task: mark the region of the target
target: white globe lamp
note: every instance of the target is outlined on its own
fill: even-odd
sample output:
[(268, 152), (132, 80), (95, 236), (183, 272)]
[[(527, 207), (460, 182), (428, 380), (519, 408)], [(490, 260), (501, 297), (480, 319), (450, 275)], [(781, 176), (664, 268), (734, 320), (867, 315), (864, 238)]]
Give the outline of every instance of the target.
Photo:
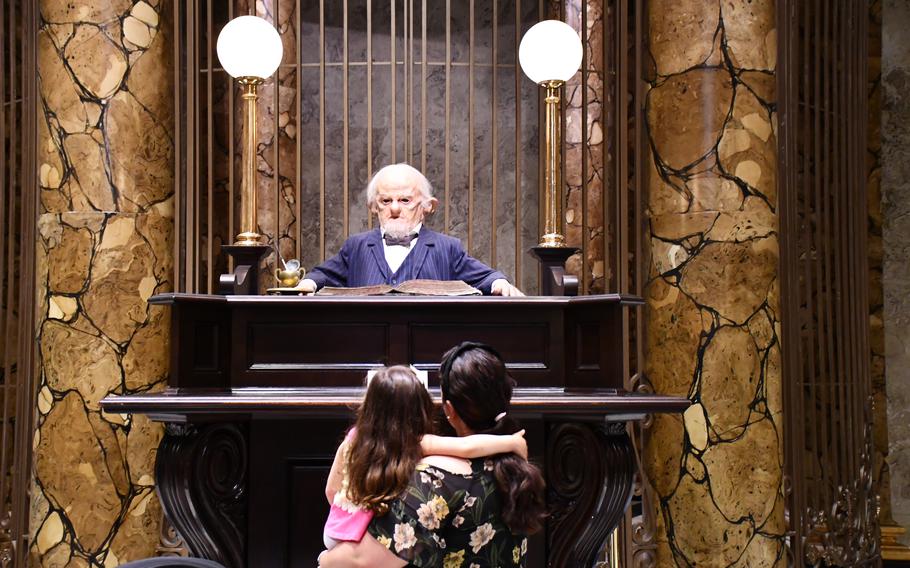
[(264, 19), (254, 16), (240, 16), (228, 22), (218, 36), (216, 48), (219, 59), (225, 71), (241, 84), (244, 103), (241, 192), (241, 232), (236, 236), (232, 247), (259, 247), (266, 249), (262, 235), (258, 233), (256, 180), (257, 116), (257, 88), (279, 68), (283, 55), (282, 39), (273, 25)]
[(252, 16), (240, 16), (228, 22), (219, 34), (216, 47), (218, 58), (226, 72), (234, 78), (256, 77), (263, 80), (269, 77), (279, 68), (283, 54), (283, 48), (280, 36), (273, 25), (260, 17)]
[(578, 33), (566, 23), (556, 20), (545, 20), (531, 27), (521, 40), (519, 51), (519, 61), (524, 73), (537, 84), (553, 81), (566, 82), (577, 72), (582, 62), (583, 50)]
[(545, 90), (545, 119), (544, 218), (545, 226), (538, 247), (565, 250), (567, 259), (569, 253), (563, 233), (561, 151), (562, 147), (559, 104), (560, 100), (559, 90), (578, 70), (583, 60), (583, 49), (578, 33), (566, 23), (556, 20), (545, 20), (531, 27), (521, 40), (519, 51), (519, 60), (523, 71), (529, 78)]

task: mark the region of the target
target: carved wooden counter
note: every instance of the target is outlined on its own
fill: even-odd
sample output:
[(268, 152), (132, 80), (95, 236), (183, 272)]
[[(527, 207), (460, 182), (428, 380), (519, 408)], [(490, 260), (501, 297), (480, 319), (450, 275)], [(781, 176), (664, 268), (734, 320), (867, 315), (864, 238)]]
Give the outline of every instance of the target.
[(171, 375), (167, 392), (107, 398), (101, 402), (105, 412), (142, 413), (168, 424), (157, 459), (157, 488), (167, 515), (194, 554), (218, 560), (230, 567), (313, 566), (321, 545), (322, 526), (328, 508), (322, 491), (335, 449), (363, 392), (360, 386), (366, 370), (382, 363), (410, 363), (429, 372), (431, 389), (438, 402), (436, 371), (442, 355), (449, 347), (468, 339), (491, 343), (501, 352), (518, 384), (510, 409), (527, 428), (531, 457), (545, 469), (552, 512), (545, 534), (531, 540), (530, 566), (590, 566), (601, 544), (619, 520), (630, 498), (635, 462), (625, 423), (655, 412), (681, 412), (689, 405), (688, 399), (623, 393), (622, 349), (623, 345), (622, 309), (641, 302), (636, 298), (614, 295), (580, 297), (476, 298), (374, 297), (349, 298), (171, 295), (155, 296), (152, 301), (173, 306)]

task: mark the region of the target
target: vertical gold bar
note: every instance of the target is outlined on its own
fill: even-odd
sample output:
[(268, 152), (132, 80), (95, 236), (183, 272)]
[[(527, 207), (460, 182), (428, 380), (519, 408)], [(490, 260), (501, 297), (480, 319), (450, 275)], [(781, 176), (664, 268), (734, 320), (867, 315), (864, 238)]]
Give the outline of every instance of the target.
[[(545, 204), (546, 200), (544, 193), (545, 191), (544, 178), (540, 173), (545, 171), (545, 152), (543, 151), (546, 134), (545, 128), (539, 126), (538, 131), (538, 205), (538, 228), (544, 226), (545, 220), (544, 211), (544, 207), (541, 207), (541, 203)], [(540, 103), (538, 96), (538, 125), (546, 125), (545, 112), (546, 105)], [(538, 21), (545, 19), (544, 6), (544, 0), (538, 0)]]
[(187, 248), (192, 252), (187, 256), (190, 263), (191, 293), (199, 293), (198, 251), (200, 238), (198, 223), (198, 202), (199, 198), (198, 175), (198, 165), (200, 161), (200, 146), (197, 134), (199, 130), (199, 109), (196, 103), (198, 95), (199, 48), (197, 36), (197, 28), (200, 24), (199, 19), (199, 5), (193, 2), (193, 24), (191, 34), (191, 51), (193, 59), (192, 77), (187, 79), (191, 87), (190, 99), (194, 106), (192, 116), (192, 142), (189, 147), (193, 149), (192, 174), (192, 192), (187, 201), (193, 206), (188, 207), (188, 221), (192, 229), (192, 242)]
[(514, 193), (515, 197), (514, 214), (515, 223), (514, 227), (515, 241), (515, 285), (521, 288), (521, 270), (523, 255), (521, 237), (521, 226), (522, 222), (521, 203), (522, 170), (521, 165), (522, 152), (521, 141), (521, 110), (522, 106), (521, 85), (522, 76), (518, 56), (518, 49), (521, 37), (521, 0), (516, 0), (515, 13), (514, 39), (516, 47), (513, 60), (515, 96), (515, 168), (514, 172), (515, 182)]
[[(273, 75), (272, 107), (273, 135), (272, 143), (273, 157), (272, 177), (274, 216), (274, 230), (272, 242), (276, 257), (273, 261), (280, 267), (281, 259), (280, 238), (282, 234), (281, 208), (281, 192), (280, 181), (281, 163), (279, 150), (280, 142), (280, 134), (279, 117), (281, 113), (279, 95), (280, 89), (281, 69), (284, 57)], [(273, 24), (279, 34), (280, 10), (278, 1), (272, 1), (273, 19)], [(267, 235), (263, 234), (263, 241), (268, 242)], [(254, 191), (258, 191), (258, 182), (254, 187)], [(257, 227), (256, 232), (260, 232)]]
[[(228, 89), (228, 140), (230, 141), (228, 145), (228, 179), (228, 197), (229, 219), (228, 233), (225, 237), (228, 243), (230, 238), (238, 232), (235, 208), (235, 189), (234, 160), (233, 149), (235, 129), (235, 90), (232, 81)], [(228, 2), (228, 21), (234, 18), (234, 6), (233, 2)], [(228, 255), (228, 271), (232, 273), (234, 266), (234, 261), (232, 255)]]
[[(5, 5), (0, 5), (0, 47), (4, 48), (0, 54), (0, 66), (4, 71), (0, 77), (0, 145), (0, 211), (0, 220), (9, 232), (6, 242), (10, 248), (10, 258), (15, 253), (12, 249), (14, 221), (15, 181), (11, 176), (7, 183), (6, 137), (7, 133), (6, 124), (7, 116), (12, 117), (16, 116), (13, 106), (14, 94), (7, 99), (6, 80), (6, 57), (8, 53), (12, 61), (11, 50), (6, 48), (6, 18)], [(4, 372), (0, 392), (3, 404), (0, 426), (3, 440), (0, 449), (0, 495), (7, 496), (6, 482), (9, 469), (7, 451), (7, 431), (12, 425), (8, 424), (7, 401), (15, 395), (11, 374), (11, 352), (8, 343), (11, 335), (8, 329), (8, 313), (12, 310), (13, 270), (12, 264), (8, 269), (1, 268), (6, 266), (6, 249), (0, 245), (0, 270), (4, 270), (0, 277), (0, 297), (9, 292), (9, 299), (5, 306), (0, 306), (0, 332), (6, 344), (0, 357), (0, 365)], [(6, 515), (8, 511), (5, 498), (0, 513)], [(10, 78), (13, 85), (10, 91), (14, 93), (14, 77), (11, 72)], [(10, 204), (10, 213), (6, 207), (7, 199)], [(10, 148), (16, 144), (11, 140)], [(6, 285), (7, 277), (11, 282)]]
[(320, 161), (319, 186), (320, 191), (319, 202), (320, 250), (321, 261), (326, 259), (326, 232), (325, 221), (326, 213), (325, 146), (325, 127), (326, 123), (325, 114), (325, 0), (320, 0), (319, 9), (319, 30), (320, 46), (319, 51), (320, 55), (319, 62), (319, 143)]
[[(12, 225), (12, 213), (7, 219), (6, 204), (8, 198), (11, 205), (14, 201), (12, 193), (14, 185), (11, 180), (7, 182), (7, 168), (6, 143), (7, 129), (6, 122), (8, 114), (12, 116), (12, 108), (8, 113), (7, 109), (6, 72), (0, 74), (0, 145), (0, 197), (0, 221), (7, 226)], [(0, 46), (4, 46), (6, 42), (6, 16), (4, 6), (0, 4)], [(8, 48), (3, 50), (0, 54), (0, 68), (7, 69), (6, 57), (9, 52)], [(0, 330), (5, 329), (6, 309), (0, 308)], [(0, 298), (4, 292), (6, 279), (5, 275), (0, 275)], [(2, 247), (0, 247), (0, 268), (4, 265), (5, 253)], [(3, 351), (4, 355), (0, 359), (0, 364), (5, 364), (8, 351)], [(5, 474), (4, 479), (0, 479), (0, 488), (5, 487)], [(6, 419), (4, 414), (2, 430), (6, 430)], [(5, 391), (6, 382), (3, 383), (4, 401), (7, 397)], [(6, 471), (5, 458), (2, 463), (2, 472)], [(5, 445), (2, 450), (5, 457)], [(0, 495), (5, 495), (5, 492), (0, 492)]]
[[(185, 173), (181, 165), (184, 150), (183, 139), (187, 125), (178, 123), (175, 132), (175, 153), (177, 169), (174, 178), (174, 235), (172, 252), (174, 261), (173, 278), (175, 292), (186, 292), (181, 266), (182, 252), (180, 244), (183, 240), (184, 230), (182, 219), (183, 208), (181, 202), (184, 186), (183, 181)], [(174, 39), (172, 56), (175, 63), (173, 74), (174, 84), (173, 101), (175, 112), (178, 116), (182, 113), (183, 95), (180, 58), (183, 42), (182, 34), (176, 33)], [(175, 26), (175, 31), (181, 29), (181, 23), (180, 0), (173, 0), (172, 4), (174, 12)]]
[[(367, 179), (372, 178), (372, 156), (373, 150), (372, 135), (372, 72), (373, 68), (372, 47), (372, 0), (366, 0), (367, 29), (366, 33), (367, 49), (366, 53), (367, 65), (367, 172)], [(368, 227), (371, 231), (373, 227), (373, 215), (368, 212)]]
[(421, 42), (422, 46), (421, 51), (421, 171), (426, 174), (427, 168), (427, 143), (426, 139), (427, 123), (426, 112), (427, 114), (427, 63), (428, 59), (427, 52), (427, 0), (422, 0), (421, 5)]
[(491, 98), (492, 145), (491, 152), (492, 160), (491, 164), (492, 170), (491, 203), (490, 224), (491, 229), (490, 248), (491, 252), (490, 259), (491, 266), (496, 266), (496, 237), (498, 225), (496, 221), (497, 187), (498, 162), (497, 155), (497, 118), (496, 114), (498, 63), (497, 57), (498, 39), (498, 13), (497, 1), (493, 0), (492, 13), (492, 89)]
[(303, 178), (302, 149), (301, 139), (303, 123), (301, 119), (302, 101), (301, 88), (303, 67), (300, 65), (302, 61), (302, 37), (301, 30), (302, 26), (301, 5), (301, 0), (296, 0), (295, 7), (295, 26), (294, 33), (296, 38), (295, 85), (295, 125), (296, 131), (295, 140), (295, 186), (294, 190), (297, 222), (295, 230), (295, 258), (302, 259), (303, 255), (302, 232), (304, 207), (302, 194)]
[(405, 38), (404, 61), (405, 107), (405, 152), (406, 160), (409, 164), (413, 161), (412, 138), (412, 105), (411, 101), (412, 93), (412, 71), (411, 67), (413, 55), (413, 30), (412, 11), (413, 9), (412, 0), (403, 0), (404, 40)]
[(563, 86), (562, 81), (549, 81), (544, 84), (546, 89), (545, 144), (545, 154), (547, 162), (544, 172), (545, 184), (545, 232), (540, 241), (539, 246), (558, 247), (565, 246), (565, 238), (562, 232), (562, 202), (560, 189), (562, 188), (561, 161), (562, 148), (560, 103), (560, 91)]
[[(33, 253), (23, 257), (20, 266), (20, 276), (17, 283), (19, 313), (27, 315), (18, 330), (19, 359), (17, 365), (17, 376), (16, 417), (20, 417), (16, 425), (15, 447), (13, 455), (19, 457), (10, 464), (13, 477), (12, 506), (11, 517), (15, 538), (13, 566), (25, 566), (25, 557), (30, 544), (26, 540), (28, 532), (29, 504), (27, 487), (30, 480), (32, 437), (37, 394), (34, 369), (35, 350), (32, 345), (35, 334), (34, 316), (35, 296), (35, 258)], [(22, 11), (22, 26), (26, 37), (21, 68), (23, 134), (21, 140), (21, 148), (35, 148), (37, 143), (37, 82), (34, 71), (38, 68), (35, 43), (38, 27), (37, 2), (25, 2)], [(23, 174), (21, 184), (23, 189), (19, 219), (19, 232), (25, 243), (36, 244), (36, 224), (38, 216), (37, 168), (35, 152), (21, 152)]]
[(450, 224), (450, 145), (451, 127), (450, 104), (451, 100), (450, 87), (451, 59), (451, 0), (446, 0), (446, 21), (445, 26), (446, 44), (445, 77), (445, 141), (444, 164), (444, 183), (445, 193), (444, 216), (444, 232), (448, 232)]
[(391, 95), (391, 112), (390, 129), (391, 139), (391, 163), (397, 163), (397, 145), (396, 136), (397, 132), (396, 113), (397, 100), (396, 95), (397, 90), (396, 79), (397, 56), (396, 51), (396, 0), (390, 0), (391, 13), (390, 28), (390, 73)]
[(474, 0), (469, 0), (469, 78), (468, 82), (469, 98), (468, 121), (469, 137), (468, 144), (469, 157), (468, 178), (468, 193), (467, 246), (468, 254), (472, 254), (474, 195), (474, 76), (474, 46), (475, 42), (474, 33)]
[(620, 547), (619, 543), (620, 539), (620, 528), (616, 527), (613, 531), (610, 537), (609, 546), (610, 551), (609, 554), (609, 568), (621, 568), (620, 557)]
[[(0, 454), (0, 467), (2, 467), (2, 480), (0, 480), (0, 495), (4, 496), (2, 513), (7, 514), (6, 501), (6, 485), (9, 460), (7, 450), (11, 424), (9, 420), (8, 401), (16, 395), (15, 385), (12, 381), (12, 358), (14, 330), (10, 326), (12, 319), (9, 315), (14, 302), (15, 259), (16, 255), (15, 240), (17, 224), (14, 213), (16, 209), (14, 202), (17, 186), (23, 194), (27, 191), (24, 181), (20, 179), (15, 150), (11, 150), (11, 155), (2, 174), (8, 174), (8, 182), (10, 202), (9, 215), (5, 220), (6, 231), (5, 242), (5, 277), (0, 280), (9, 279), (6, 288), (6, 307), (3, 311), (3, 324), (1, 328), (4, 339), (4, 368), (2, 420), (2, 454)], [(15, 108), (23, 102), (24, 86), (24, 79), (17, 85), (16, 64), (16, 52), (19, 45), (16, 39), (15, 27), (17, 22), (14, 2), (10, 2), (10, 22), (9, 45), (6, 51), (9, 55), (9, 94), (4, 106), (10, 122), (9, 136), (11, 149), (20, 144), (23, 137), (19, 134), (18, 122), (23, 113)], [(1, 152), (5, 153), (6, 140), (1, 138), (4, 148)], [(17, 94), (17, 86), (23, 90)], [(22, 160), (27, 152), (21, 152)], [(4, 219), (6, 215), (0, 215), (0, 219)], [(27, 248), (23, 242), (23, 252)]]
[(206, 162), (207, 170), (206, 197), (207, 201), (206, 206), (206, 276), (206, 292), (212, 295), (214, 282), (217, 277), (214, 273), (213, 215), (214, 171), (214, 161), (213, 157), (214, 147), (213, 139), (214, 133), (213, 90), (213, 78), (215, 65), (213, 43), (212, 0), (207, 0), (206, 7), (207, 51), (206, 102)]
[(343, 78), (343, 91), (342, 95), (343, 103), (343, 153), (342, 157), (343, 199), (343, 235), (346, 240), (349, 233), (349, 185), (348, 164), (349, 142), (349, 112), (348, 105), (349, 99), (348, 84), (349, 80), (348, 27), (348, 0), (343, 0), (342, 6), (343, 16), (343, 60), (342, 64)]
[(241, 161), (242, 167), (241, 192), (241, 233), (236, 236), (235, 243), (244, 245), (257, 244), (262, 244), (262, 237), (258, 232), (258, 205), (257, 160), (258, 154), (256, 128), (258, 121), (258, 100), (257, 87), (262, 84), (263, 80), (256, 77), (245, 77), (237, 80), (242, 87), (243, 110), (242, 151)]
[[(583, 56), (580, 79), (580, 86), (582, 94), (582, 135), (581, 158), (582, 224), (580, 245), (582, 264), (580, 283), (581, 287), (580, 292), (583, 296), (588, 293), (590, 279), (590, 269), (588, 257), (588, 242), (590, 231), (588, 216), (588, 170), (590, 166), (588, 158), (588, 147), (590, 140), (588, 125), (588, 98), (587, 94), (588, 66), (589, 57), (588, 52), (588, 41), (587, 22), (588, 0), (580, 0), (582, 8), (581, 17), (581, 37), (583, 49)], [(566, 195), (565, 183), (559, 190), (562, 195)], [(562, 106), (564, 110), (569, 101), (567, 99)], [(560, 219), (559, 224), (563, 224), (564, 220)]]

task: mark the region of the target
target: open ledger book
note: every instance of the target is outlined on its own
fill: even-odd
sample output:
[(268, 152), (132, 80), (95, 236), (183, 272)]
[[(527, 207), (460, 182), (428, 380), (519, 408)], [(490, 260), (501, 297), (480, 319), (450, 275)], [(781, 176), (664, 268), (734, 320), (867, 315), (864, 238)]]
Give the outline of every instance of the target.
[(403, 294), (410, 295), (447, 296), (461, 296), (482, 295), (479, 290), (460, 280), (447, 281), (420, 279), (406, 281), (395, 286), (383, 284), (359, 287), (324, 287), (315, 294), (330, 296), (362, 296)]

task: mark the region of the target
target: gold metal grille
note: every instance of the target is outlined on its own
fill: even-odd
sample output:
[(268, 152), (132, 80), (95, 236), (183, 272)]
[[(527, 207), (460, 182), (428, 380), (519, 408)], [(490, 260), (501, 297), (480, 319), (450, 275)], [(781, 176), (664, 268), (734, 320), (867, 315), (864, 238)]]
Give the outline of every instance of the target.
[(34, 343), (34, 251), (36, 208), (35, 127), (35, 15), (33, 2), (9, 1), (0, 6), (0, 65), (3, 71), (0, 81), (0, 173), (0, 289), (0, 423), (0, 556), (0, 566), (24, 565), (25, 545), (23, 539), (28, 529), (28, 496), (25, 489), (30, 471), (31, 419), (33, 408), (32, 350)]
[(790, 489), (790, 522), (795, 536), (790, 540), (795, 563), (854, 566), (878, 563), (876, 496), (872, 486), (872, 432), (868, 298), (866, 175), (867, 79), (867, 1), (833, 2), (814, 0), (810, 2), (783, 2), (778, 9), (783, 23), (781, 57), (784, 72), (780, 77), (781, 119), (781, 265), (784, 341), (786, 466)]
[(219, 249), (236, 233), (239, 209), (239, 112), (237, 88), (218, 64), (214, 49), (218, 32), (230, 18), (250, 12), (274, 22), (284, 42), (285, 58), (277, 74), (260, 88), (259, 163), (260, 230), (285, 259), (297, 257), (309, 268), (335, 253), (347, 236), (372, 227), (362, 192), (371, 174), (385, 164), (406, 161), (422, 170), (433, 183), (441, 208), (427, 223), (432, 228), (461, 238), (472, 255), (502, 270), (531, 294), (537, 290), (537, 264), (525, 252), (536, 243), (539, 187), (538, 161), (538, 88), (520, 73), (516, 48), (524, 31), (544, 16), (544, 3), (530, 0), (454, 3), (450, 0), (396, 0), (261, 2), (209, 0), (178, 4), (181, 13), (178, 24), (178, 104), (182, 106), (178, 153), (182, 158), (178, 186), (178, 290), (213, 292), (219, 275), (230, 268)]

